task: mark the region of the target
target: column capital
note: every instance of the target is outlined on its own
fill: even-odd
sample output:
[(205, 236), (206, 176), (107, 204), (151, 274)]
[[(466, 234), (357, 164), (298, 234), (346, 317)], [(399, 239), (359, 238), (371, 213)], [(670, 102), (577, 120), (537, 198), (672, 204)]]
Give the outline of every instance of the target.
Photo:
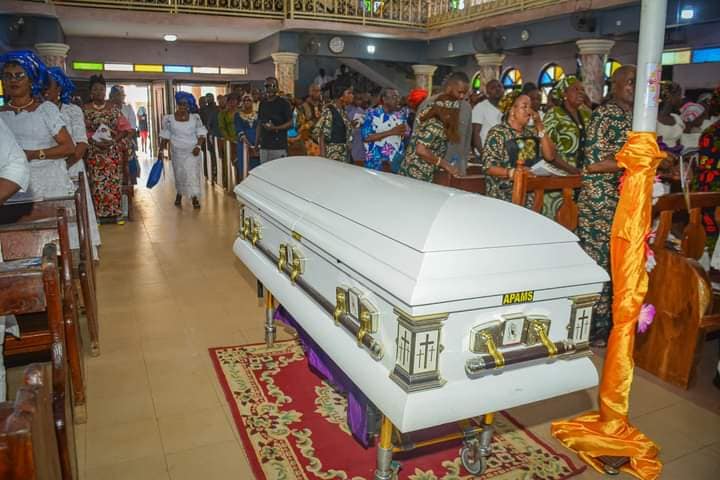
[(277, 52), (271, 54), (273, 61), (276, 65), (281, 64), (296, 64), (300, 54), (289, 52)]
[(505, 59), (505, 55), (496, 53), (475, 53), (475, 59), (479, 66), (501, 66)]
[(438, 67), (433, 65), (417, 64), (411, 66), (415, 75), (428, 75), (432, 76)]
[(594, 54), (601, 55), (608, 55), (616, 42), (611, 40), (601, 39), (583, 39), (575, 41), (581, 55), (590, 55)]
[(59, 56), (66, 57), (70, 49), (69, 45), (61, 43), (38, 43), (33, 46), (41, 57), (48, 56)]

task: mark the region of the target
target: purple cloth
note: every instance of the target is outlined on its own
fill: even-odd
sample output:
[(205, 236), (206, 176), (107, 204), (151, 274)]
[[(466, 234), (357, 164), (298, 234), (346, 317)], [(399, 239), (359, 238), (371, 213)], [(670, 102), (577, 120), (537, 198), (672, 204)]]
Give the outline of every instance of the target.
[(280, 305), (276, 310), (273, 319), (288, 325), (296, 330), (310, 367), (314, 372), (329, 383), (341, 394), (347, 394), (348, 403), (347, 410), (347, 421), (353, 435), (366, 449), (370, 446), (370, 439), (368, 433), (368, 421), (367, 414), (370, 403), (367, 398), (359, 389), (314, 341), (302, 328), (298, 322)]

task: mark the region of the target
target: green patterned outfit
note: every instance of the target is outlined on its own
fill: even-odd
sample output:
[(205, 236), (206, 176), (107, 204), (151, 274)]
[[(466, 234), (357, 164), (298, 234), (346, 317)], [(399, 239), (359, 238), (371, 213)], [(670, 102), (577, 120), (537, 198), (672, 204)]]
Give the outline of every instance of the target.
[[(584, 250), (603, 268), (610, 274), (610, 239), (612, 223), (619, 197), (619, 182), (622, 172), (587, 174), (583, 175), (582, 187), (578, 202), (579, 213), (577, 234)], [(617, 153), (625, 143), (632, 126), (632, 112), (626, 112), (615, 103), (609, 102), (595, 110), (588, 125), (585, 151), (585, 165), (597, 163)], [(612, 282), (607, 282), (602, 290), (601, 297), (595, 308), (591, 330), (591, 339), (607, 339), (612, 325)]]
[(437, 157), (444, 158), (446, 154), (448, 146), (448, 139), (442, 122), (436, 118), (431, 118), (424, 121), (419, 120), (433, 107), (434, 103), (428, 103), (425, 108), (421, 109), (416, 116), (416, 125), (413, 131), (402, 163), (398, 172), (399, 174), (411, 177), (420, 180), (432, 183), (437, 166), (427, 162), (418, 156), (416, 152), (417, 143), (421, 143)]
[[(352, 125), (346, 114), (345, 109), (339, 108), (335, 105), (328, 105), (323, 108), (320, 118), (313, 129), (313, 137), (317, 139), (323, 138), (325, 145), (325, 158), (336, 161), (345, 162), (349, 162), (349, 146), (352, 141)], [(339, 116), (344, 125), (335, 125), (337, 129), (345, 128), (345, 143), (333, 142), (333, 130), (334, 118)]]
[[(534, 161), (538, 153), (538, 143), (536, 135), (533, 129), (527, 126), (523, 128), (522, 132), (517, 132), (504, 121), (489, 131), (483, 150), (482, 157), (486, 171), (491, 167), (514, 168), (516, 164), (512, 159), (507, 147), (513, 140), (517, 142), (518, 150), (518, 159), (522, 158), (527, 163)], [(509, 179), (486, 175), (486, 195), (495, 198), (512, 203), (513, 182)], [(532, 205), (532, 193), (527, 198), (527, 205)]]
[[(555, 106), (543, 118), (546, 133), (552, 141), (560, 157), (569, 164), (578, 168), (582, 168), (585, 139), (585, 130), (589, 123), (592, 113), (588, 108), (579, 108), (578, 112), (580, 123), (578, 124), (563, 106)], [(563, 202), (562, 192), (558, 191), (546, 192), (544, 196), (543, 215), (555, 220), (556, 214)]]

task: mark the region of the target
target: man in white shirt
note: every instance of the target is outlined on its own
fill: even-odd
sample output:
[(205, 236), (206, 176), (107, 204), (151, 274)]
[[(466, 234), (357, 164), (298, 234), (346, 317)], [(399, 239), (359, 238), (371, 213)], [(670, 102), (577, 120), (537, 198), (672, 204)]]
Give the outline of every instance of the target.
[(30, 178), (28, 161), (24, 152), (18, 144), (13, 134), (2, 120), (0, 120), (0, 206), (17, 191), (27, 189)]
[(316, 85), (323, 89), (324, 86), (332, 80), (332, 78), (326, 74), (325, 70), (321, 68), (318, 73), (313, 82)]
[(482, 152), (482, 148), (490, 129), (502, 121), (502, 114), (497, 106), (504, 93), (503, 87), (499, 80), (493, 79), (486, 84), (486, 91), (487, 99), (479, 103), (473, 107), (472, 114), (472, 122), (473, 126), (472, 143), (473, 150), (478, 153)]

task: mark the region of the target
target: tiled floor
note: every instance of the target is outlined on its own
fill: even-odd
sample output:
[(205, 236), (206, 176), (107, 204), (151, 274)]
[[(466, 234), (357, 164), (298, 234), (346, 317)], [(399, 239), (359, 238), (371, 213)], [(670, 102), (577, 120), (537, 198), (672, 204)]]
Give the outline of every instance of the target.
[[(174, 207), (170, 173), (152, 192), (138, 186), (136, 198), (136, 220), (123, 226), (102, 225), (103, 244), (98, 275), (102, 356), (86, 360), (88, 391), (88, 423), (77, 428), (82, 473), (87, 480), (248, 479), (253, 477), (207, 354), (207, 347), (262, 341), (263, 312), (256, 299), (254, 278), (235, 258), (230, 249), (237, 230), (237, 210), (234, 198), (211, 189), (198, 212), (185, 203), (181, 209)], [(663, 448), (661, 458), (667, 463), (663, 478), (689, 480), (717, 479), (720, 463), (720, 411), (704, 409), (639, 374), (634, 384), (631, 415), (634, 422)], [(562, 447), (549, 435), (549, 421), (583, 412), (596, 404), (596, 389), (512, 410), (513, 415), (560, 451)], [(578, 478), (600, 478), (593, 471)], [(708, 395), (720, 395), (717, 390), (709, 389)]]

